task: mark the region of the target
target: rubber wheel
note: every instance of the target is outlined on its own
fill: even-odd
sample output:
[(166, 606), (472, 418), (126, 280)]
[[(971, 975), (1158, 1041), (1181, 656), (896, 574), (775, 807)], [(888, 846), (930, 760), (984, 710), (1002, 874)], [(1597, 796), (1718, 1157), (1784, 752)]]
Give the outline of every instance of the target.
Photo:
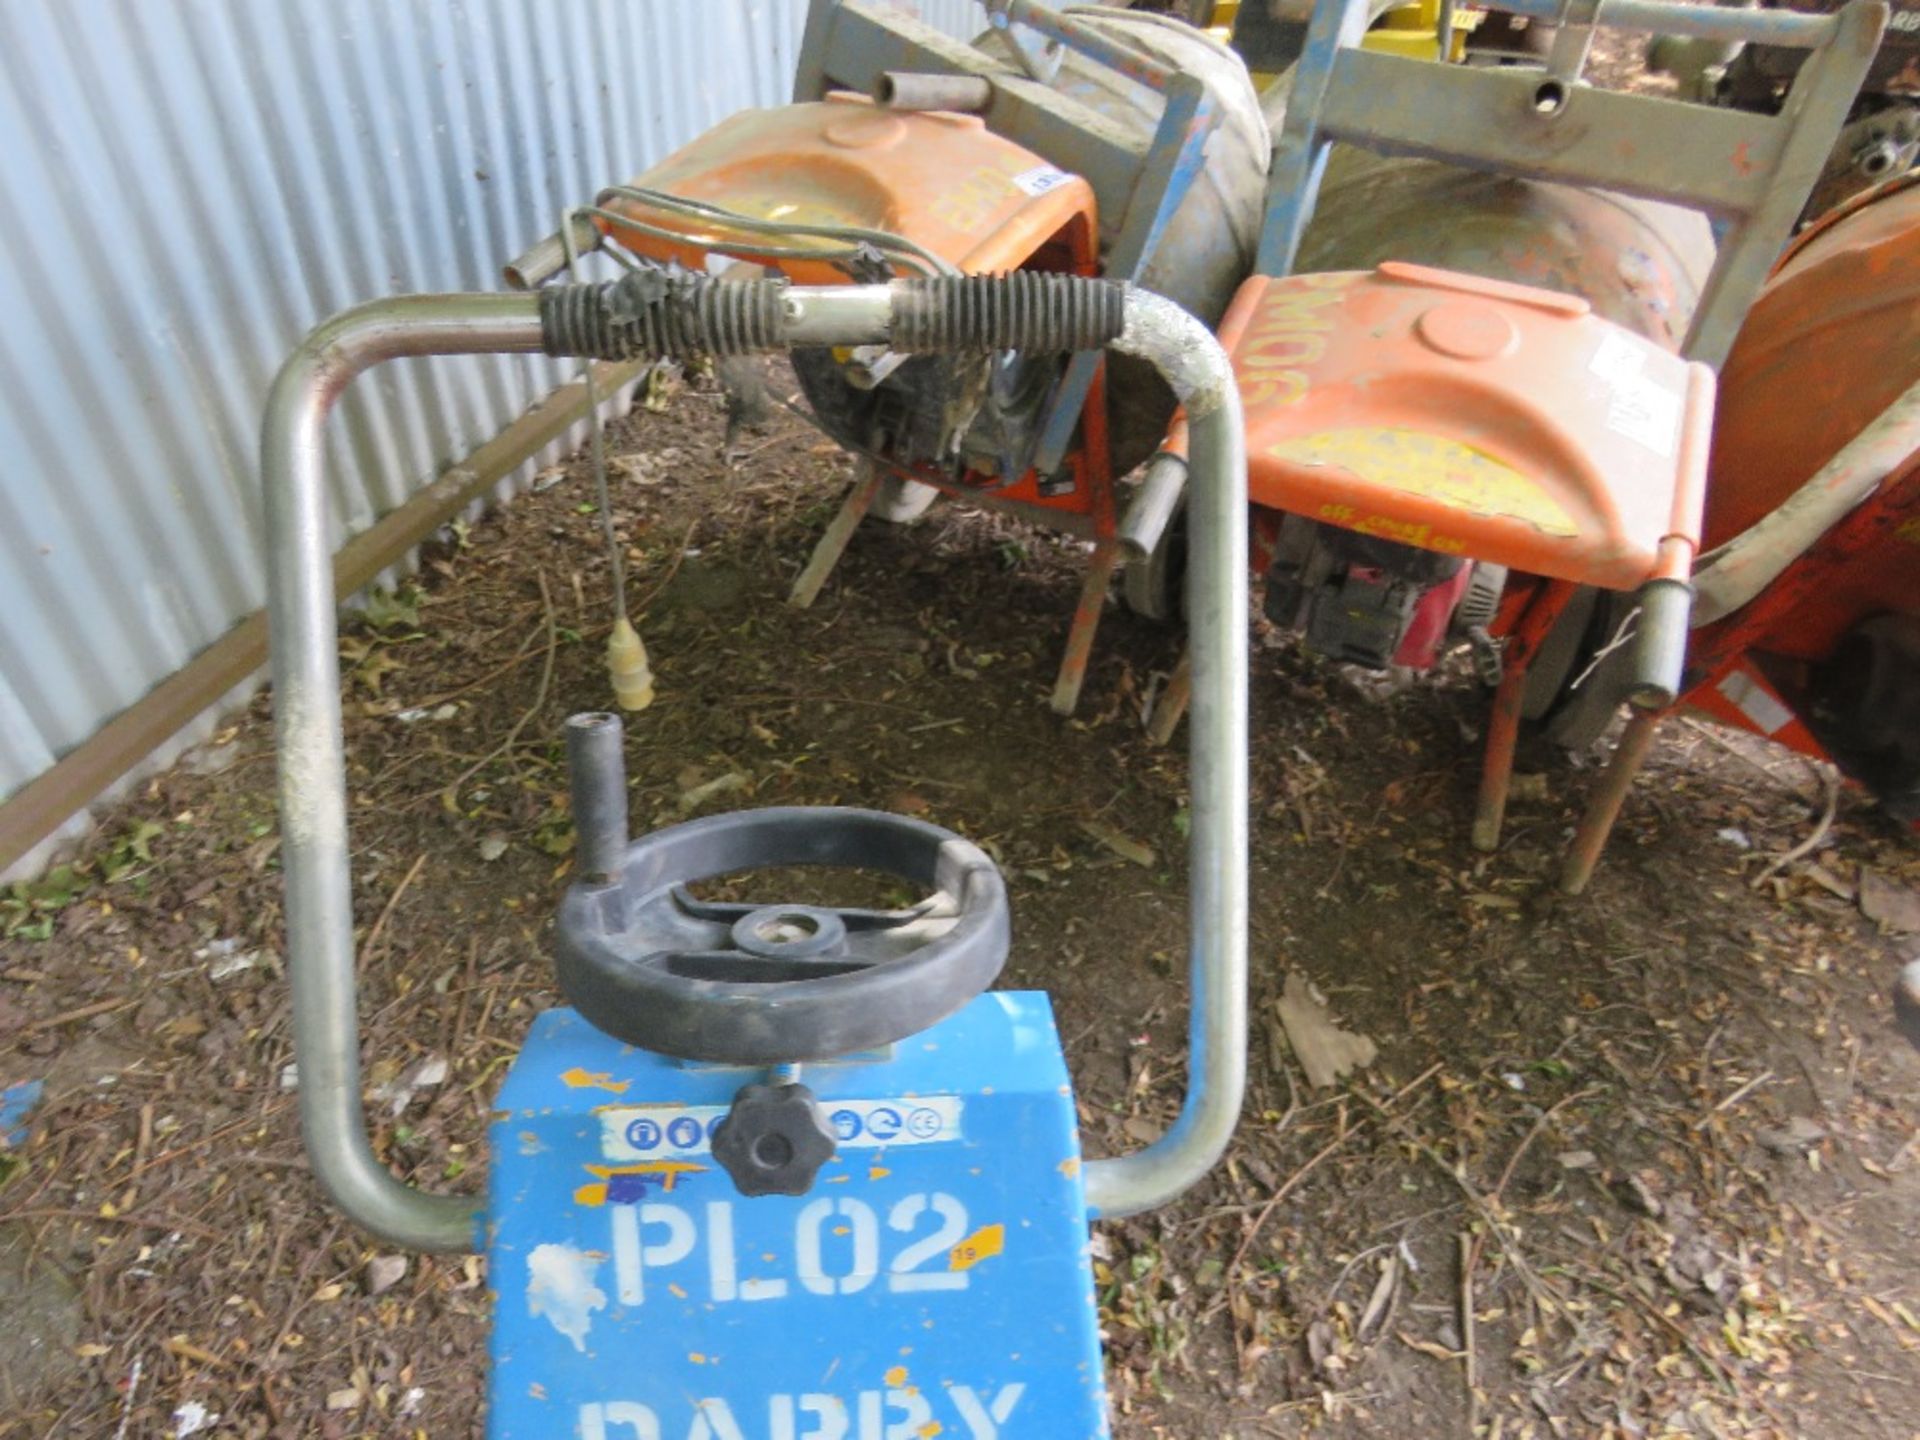
[(941, 493), (937, 487), (896, 475), (889, 475), (883, 479), (868, 513), (872, 517), (892, 524), (905, 525), (919, 520), (928, 510)]
[(1187, 565), (1187, 543), (1185, 510), (1183, 502), (1169, 523), (1156, 550), (1144, 559), (1127, 561), (1123, 568), (1123, 600), (1129, 611), (1146, 619), (1166, 623), (1183, 619), (1185, 612), (1185, 576)]
[[(1631, 595), (1582, 587), (1556, 625), (1530, 671), (1523, 699), (1523, 717), (1553, 744), (1577, 754), (1594, 746), (1610, 728), (1624, 697), (1621, 685), (1630, 667), (1635, 647), (1630, 644), (1614, 651), (1590, 675), (1586, 673), (1595, 655), (1614, 637), (1634, 602)], [(1573, 682), (1585, 674), (1584, 682), (1574, 689)]]

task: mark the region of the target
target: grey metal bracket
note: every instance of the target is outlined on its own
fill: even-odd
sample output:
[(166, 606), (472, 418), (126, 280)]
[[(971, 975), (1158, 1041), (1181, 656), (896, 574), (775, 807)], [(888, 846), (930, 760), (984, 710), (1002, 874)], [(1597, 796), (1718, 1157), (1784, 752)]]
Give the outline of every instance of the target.
[[(1136, 282), (1153, 254), (1166, 227), (1205, 165), (1205, 145), (1220, 119), (1207, 87), (1193, 76), (1174, 75), (1166, 88), (1166, 103), (1151, 146), (1117, 233), (1109, 248), (1102, 274), (1107, 278)], [(1085, 351), (1074, 354), (1048, 402), (1029, 467), (1043, 476), (1054, 473), (1063, 462), (1101, 358), (1101, 351)]]
[[(1485, 7), (1564, 27), (1546, 69), (1482, 69), (1417, 61), (1359, 48), (1367, 17), (1367, 0), (1320, 0), (1314, 11), (1270, 171), (1267, 211), (1256, 269), (1267, 275), (1289, 274), (1312, 216), (1328, 153), (1335, 142), (1523, 177), (1591, 186), (1691, 206), (1725, 223), (1721, 244), (1682, 352), (1717, 368), (1818, 178), (1877, 48), (1889, 12), (1883, 0), (1855, 0), (1836, 15), (1625, 0), (1488, 0)], [(1787, 46), (1812, 51), (1776, 117), (1590, 88), (1578, 82), (1594, 27)]]
[(883, 71), (911, 71), (971, 76), (988, 79), (994, 92), (983, 115), (992, 131), (1043, 155), (1068, 158), (1067, 167), (1087, 180), (1095, 193), (1103, 236), (1110, 241), (1116, 233), (1152, 146), (1092, 109), (1030, 78), (1024, 71), (949, 37), (877, 0), (814, 0), (804, 35), (794, 92), (796, 102), (815, 101), (837, 88), (870, 94)]

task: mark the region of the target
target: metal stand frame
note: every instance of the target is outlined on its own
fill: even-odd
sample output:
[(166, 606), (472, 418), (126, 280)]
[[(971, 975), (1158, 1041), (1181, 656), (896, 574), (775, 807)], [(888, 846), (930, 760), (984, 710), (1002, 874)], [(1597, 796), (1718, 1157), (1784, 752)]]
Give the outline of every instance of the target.
[(1484, 761), (1472, 837), (1474, 846), (1487, 853), (1498, 848), (1521, 723), (1524, 692), (1532, 661), (1578, 589), (1573, 582), (1555, 580), (1542, 584), (1528, 601), (1507, 638), (1502, 655), (1502, 676), (1490, 708)]
[[(1888, 12), (1883, 0), (1855, 0), (1836, 15), (1738, 9), (1644, 0), (1488, 0), (1488, 8), (1562, 27), (1546, 70), (1439, 65), (1359, 48), (1367, 17), (1367, 0), (1320, 0), (1313, 14), (1269, 175), (1269, 202), (1257, 270), (1273, 276), (1289, 274), (1315, 206), (1329, 151), (1336, 141), (1385, 153), (1410, 154), (1495, 173), (1599, 188), (1701, 209), (1728, 225), (1681, 353), (1716, 367), (1723, 362), (1747, 310), (1777, 258), (1825, 162), (1873, 58)], [(1595, 27), (1790, 47), (1814, 52), (1798, 72), (1777, 117), (1595, 89), (1578, 82)]]

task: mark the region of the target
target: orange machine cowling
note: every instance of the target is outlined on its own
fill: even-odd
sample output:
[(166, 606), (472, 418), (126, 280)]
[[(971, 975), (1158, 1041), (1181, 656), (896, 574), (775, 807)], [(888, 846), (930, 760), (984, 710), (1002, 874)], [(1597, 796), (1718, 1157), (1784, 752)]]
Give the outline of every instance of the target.
[[(1770, 513), (1920, 376), (1920, 175), (1858, 197), (1804, 233), (1771, 278), (1747, 319), (1722, 373), (1704, 538), (1709, 547), (1730, 540)], [(1878, 540), (1851, 548), (1844, 564), (1829, 565), (1790, 615), (1748, 639), (1768, 653), (1807, 661), (1825, 657), (1856, 622), (1881, 611), (1920, 613), (1920, 522), (1884, 525)], [(1882, 500), (1891, 505), (1903, 489), (1920, 483), (1916, 476), (1888, 486)], [(1744, 624), (1738, 613), (1722, 625)]]
[(1696, 536), (1713, 384), (1711, 374), (1599, 317), (1578, 297), (1392, 262), (1371, 271), (1249, 279), (1222, 324), (1245, 404), (1251, 497), (1256, 504), (1425, 549), (1496, 563), (1536, 575), (1624, 590), (1687, 563)]
[[(885, 260), (898, 274), (912, 265), (909, 248), (968, 275), (1033, 270), (1096, 275), (1101, 265), (1095, 194), (1088, 182), (987, 128), (978, 115), (879, 108), (863, 95), (830, 92), (824, 100), (736, 114), (648, 171), (633, 186), (770, 224), (886, 233)], [(1086, 378), (1070, 443), (1044, 476), (1034, 467), (1035, 440), (1066, 387), (1037, 368), (1065, 357), (1029, 357), (1027, 374), (981, 358), (977, 375), (955, 375), (945, 357), (878, 356), (892, 365), (877, 381), (851, 372), (858, 351), (795, 352), (796, 377), (823, 431), (868, 461), (793, 587), (792, 603), (810, 605), (885, 484), (894, 487), (892, 507), (925, 487), (990, 503), (1095, 542), (1053, 698), (1054, 709), (1068, 714), (1077, 700), (1107, 584), (1119, 558), (1105, 362)], [(702, 269), (714, 254), (768, 265), (798, 284), (836, 284), (854, 278), (844, 266), (856, 238), (748, 231), (719, 215), (709, 222), (617, 190), (607, 193), (595, 222), (627, 252)], [(978, 448), (963, 448), (983, 413), (993, 414)], [(970, 396), (979, 409), (956, 421), (956, 403)], [(1002, 380), (1012, 393), (982, 398)], [(816, 249), (838, 251), (832, 260), (801, 253)]]
[[(1053, 167), (1029, 150), (986, 129), (979, 116), (940, 112), (901, 112), (876, 107), (864, 96), (836, 93), (819, 102), (739, 112), (652, 168), (636, 184), (767, 220), (884, 230), (909, 240), (971, 274), (1018, 268), (1069, 227), (1083, 233), (1071, 247), (1092, 253), (1095, 198), (1086, 180)], [(684, 245), (608, 221), (598, 222), (632, 252), (699, 267), (710, 253), (728, 254), (725, 226), (705, 228), (623, 197), (606, 207), (652, 226), (687, 234)], [(778, 267), (798, 284), (845, 283), (845, 272), (823, 262), (781, 261)]]

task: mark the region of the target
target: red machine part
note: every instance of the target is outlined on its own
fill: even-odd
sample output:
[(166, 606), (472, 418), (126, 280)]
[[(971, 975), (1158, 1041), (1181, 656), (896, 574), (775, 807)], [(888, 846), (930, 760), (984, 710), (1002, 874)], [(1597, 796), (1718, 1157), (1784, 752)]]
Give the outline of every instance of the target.
[[(1734, 538), (1773, 510), (1920, 376), (1920, 175), (1862, 196), (1809, 228), (1790, 249), (1751, 312), (1723, 371), (1710, 465), (1704, 543), (1710, 549)], [(1852, 625), (1873, 611), (1920, 609), (1920, 535), (1902, 540), (1896, 533), (1851, 555), (1846, 566), (1829, 566), (1790, 626), (1773, 626), (1761, 647), (1777, 654), (1811, 659), (1826, 654)]]
[[(1920, 177), (1909, 177), (1856, 198), (1809, 229), (1790, 250), (1752, 311), (1723, 373), (1704, 536), (1710, 547), (1733, 539), (1777, 507), (1920, 376)], [(1913, 460), (1813, 545), (1753, 601), (1695, 635), (1689, 670), (1699, 678), (1685, 702), (1726, 722), (1829, 759), (1877, 789), (1893, 812), (1920, 824), (1916, 793), (1880, 732), (1920, 734), (1920, 681), (1893, 683), (1919, 662), (1903, 636), (1920, 627), (1920, 451)]]
[(1412, 618), (1393, 658), (1393, 664), (1418, 669), (1428, 669), (1435, 663), (1449, 637), (1455, 609), (1471, 583), (1472, 568), (1464, 565), (1451, 579), (1434, 586), (1423, 593), (1416, 604)]

